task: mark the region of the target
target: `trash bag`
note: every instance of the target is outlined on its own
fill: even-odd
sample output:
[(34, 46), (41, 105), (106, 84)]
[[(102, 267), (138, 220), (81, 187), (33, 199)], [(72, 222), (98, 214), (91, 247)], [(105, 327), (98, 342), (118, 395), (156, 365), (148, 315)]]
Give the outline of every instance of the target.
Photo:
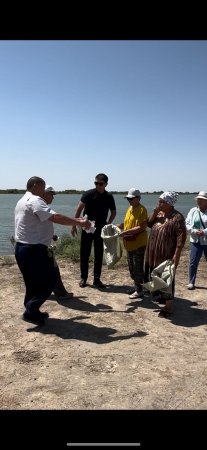
[(104, 256), (106, 264), (108, 268), (112, 268), (120, 259), (122, 255), (122, 248), (119, 235), (120, 235), (121, 231), (117, 226), (112, 224), (108, 224), (103, 227), (101, 231), (101, 237), (103, 238), (104, 248)]
[(172, 260), (166, 260), (154, 269), (151, 274), (151, 281), (143, 284), (144, 288), (151, 292), (158, 291), (170, 291), (175, 274), (175, 265)]

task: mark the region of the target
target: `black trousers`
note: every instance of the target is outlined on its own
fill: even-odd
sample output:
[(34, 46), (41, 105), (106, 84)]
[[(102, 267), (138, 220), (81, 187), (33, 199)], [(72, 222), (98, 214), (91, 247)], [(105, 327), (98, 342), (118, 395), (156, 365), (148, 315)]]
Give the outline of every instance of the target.
[(47, 247), (41, 244), (33, 245), (17, 243), (15, 247), (15, 257), (19, 268), (23, 276), (26, 289), (24, 304), (27, 311), (32, 314), (38, 313), (40, 307), (47, 299), (53, 291), (55, 283), (54, 264), (53, 257), (49, 255)]
[(100, 235), (101, 235), (101, 229), (96, 229), (95, 233), (88, 233), (84, 230), (82, 230), (81, 238), (80, 251), (80, 264), (81, 278), (87, 280), (88, 277), (89, 259), (91, 252), (93, 242), (94, 246), (94, 279), (99, 279), (101, 275), (102, 266), (103, 258), (103, 240)]
[(53, 291), (55, 295), (60, 296), (65, 296), (63, 295), (67, 294), (67, 290), (66, 290), (62, 281), (60, 271), (58, 266), (57, 264), (54, 268), (55, 274), (55, 285)]

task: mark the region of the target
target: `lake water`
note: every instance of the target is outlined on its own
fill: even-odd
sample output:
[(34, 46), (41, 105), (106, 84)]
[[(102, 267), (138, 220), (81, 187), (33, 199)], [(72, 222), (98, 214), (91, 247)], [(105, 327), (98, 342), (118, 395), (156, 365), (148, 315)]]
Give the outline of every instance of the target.
[[(14, 209), (17, 202), (22, 196), (22, 194), (0, 194), (0, 255), (8, 255), (13, 253), (14, 249), (10, 241), (10, 237), (14, 235)], [(81, 195), (79, 194), (60, 194), (55, 196), (52, 205), (53, 209), (58, 213), (74, 217), (76, 206), (80, 199)], [(185, 217), (192, 206), (196, 206), (196, 201), (194, 200), (195, 194), (183, 195), (179, 195), (176, 205), (176, 209), (182, 213)], [(119, 223), (123, 222), (124, 217), (128, 204), (127, 200), (122, 195), (116, 194), (114, 196), (117, 209), (117, 214), (114, 223)], [(159, 196), (156, 194), (142, 194), (141, 202), (146, 208), (150, 214), (158, 201)], [(70, 227), (58, 225), (54, 225), (55, 233), (60, 236), (70, 230)]]

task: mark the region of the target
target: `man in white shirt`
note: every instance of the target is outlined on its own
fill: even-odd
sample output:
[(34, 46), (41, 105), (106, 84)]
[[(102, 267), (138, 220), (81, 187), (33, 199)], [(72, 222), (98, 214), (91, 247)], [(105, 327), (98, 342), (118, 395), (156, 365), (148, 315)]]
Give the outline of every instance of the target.
[(77, 225), (88, 229), (91, 225), (89, 220), (82, 218), (72, 218), (57, 213), (48, 206), (43, 199), (45, 188), (45, 182), (41, 177), (33, 176), (27, 182), (27, 190), (23, 197), (18, 201), (15, 210), (15, 239), (16, 243), (15, 250), (15, 255), (18, 266), (23, 276), (26, 289), (24, 302), (25, 308), (23, 315), (23, 319), (37, 324), (43, 324), (49, 313), (40, 312), (39, 308), (47, 299), (53, 290), (55, 281), (53, 256), (48, 250), (53, 234), (53, 223), (69, 226)]

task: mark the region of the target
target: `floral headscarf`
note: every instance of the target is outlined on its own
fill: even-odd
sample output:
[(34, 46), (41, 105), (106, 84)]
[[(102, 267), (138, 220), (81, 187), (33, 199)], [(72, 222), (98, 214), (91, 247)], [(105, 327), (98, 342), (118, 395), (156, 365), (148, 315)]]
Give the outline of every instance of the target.
[(166, 202), (172, 206), (174, 206), (174, 205), (176, 202), (179, 194), (174, 191), (167, 191), (165, 192), (160, 195), (160, 199), (162, 199)]

